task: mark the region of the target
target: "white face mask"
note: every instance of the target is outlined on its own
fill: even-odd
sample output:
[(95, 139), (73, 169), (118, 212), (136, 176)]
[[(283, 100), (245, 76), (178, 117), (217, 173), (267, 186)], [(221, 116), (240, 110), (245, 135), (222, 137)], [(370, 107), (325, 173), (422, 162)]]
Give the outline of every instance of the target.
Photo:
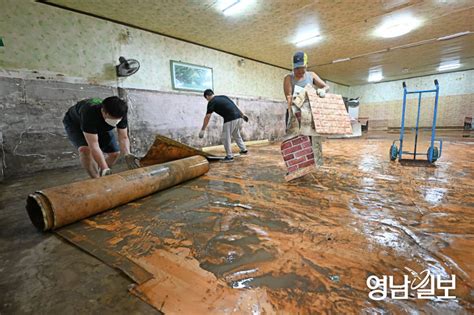
[(105, 122), (109, 125), (113, 127), (117, 127), (115, 126), (123, 119), (121, 118), (116, 119), (110, 118), (105, 118)]

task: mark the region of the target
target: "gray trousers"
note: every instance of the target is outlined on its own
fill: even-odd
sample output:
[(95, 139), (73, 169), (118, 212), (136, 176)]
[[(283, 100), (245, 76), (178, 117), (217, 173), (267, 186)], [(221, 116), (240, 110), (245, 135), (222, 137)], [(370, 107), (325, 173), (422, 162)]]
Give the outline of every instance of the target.
[(242, 125), (243, 118), (240, 118), (224, 123), (223, 128), (222, 138), (224, 146), (226, 151), (226, 155), (229, 157), (233, 156), (231, 145), (232, 137), (242, 152), (247, 149), (242, 138), (240, 134), (240, 130)]

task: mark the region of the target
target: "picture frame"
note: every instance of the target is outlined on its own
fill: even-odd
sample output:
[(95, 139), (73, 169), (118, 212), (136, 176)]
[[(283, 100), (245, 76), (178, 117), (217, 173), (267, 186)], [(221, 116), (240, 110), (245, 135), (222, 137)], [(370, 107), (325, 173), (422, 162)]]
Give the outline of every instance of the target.
[(186, 63), (180, 61), (170, 60), (171, 73), (172, 87), (175, 90), (181, 90), (198, 92), (202, 92), (207, 89), (213, 89), (213, 69), (209, 67), (197, 65)]

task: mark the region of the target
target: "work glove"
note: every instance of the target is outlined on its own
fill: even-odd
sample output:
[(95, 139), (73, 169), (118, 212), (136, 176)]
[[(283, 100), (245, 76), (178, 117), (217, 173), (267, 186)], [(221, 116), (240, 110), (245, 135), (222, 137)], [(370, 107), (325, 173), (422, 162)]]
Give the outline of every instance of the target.
[(112, 174), (111, 169), (109, 168), (105, 168), (107, 169), (101, 169), (99, 173), (100, 177), (102, 177), (107, 176)]
[(320, 98), (324, 98), (326, 93), (324, 89), (317, 89), (317, 94), (318, 94)]
[(249, 120), (249, 119), (246, 115), (242, 115), (243, 120), (246, 122), (250, 121)]
[(199, 138), (203, 138), (204, 136), (204, 130), (201, 130), (199, 133)]
[(140, 164), (139, 160), (135, 155), (131, 154), (126, 154), (125, 157), (125, 161), (127, 165), (128, 169), (135, 169), (140, 168)]

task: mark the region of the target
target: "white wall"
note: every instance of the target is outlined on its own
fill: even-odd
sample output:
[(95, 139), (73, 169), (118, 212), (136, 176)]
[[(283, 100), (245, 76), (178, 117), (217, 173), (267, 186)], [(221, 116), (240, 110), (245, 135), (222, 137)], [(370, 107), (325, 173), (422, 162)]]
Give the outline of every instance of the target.
[[(456, 72), (427, 76), (395, 81), (352, 86), (349, 89), (349, 93), (351, 97), (356, 97), (361, 96), (361, 99), (366, 103), (390, 101), (397, 100), (401, 100), (403, 96), (402, 82), (406, 81), (407, 89), (410, 90), (418, 90), (435, 89), (434, 80), (437, 79), (440, 87), (440, 96), (461, 95), (470, 94), (474, 94), (474, 70), (467, 70), (469, 71)], [(415, 97), (413, 94), (409, 97)]]
[[(401, 114), (403, 94), (402, 82), (405, 81), (409, 91), (416, 90), (427, 90), (435, 88), (434, 79), (438, 80), (440, 89), (437, 122), (437, 126), (444, 127), (462, 127), (466, 116), (474, 117), (474, 70), (440, 74), (403, 80), (352, 86), (348, 89), (351, 97), (361, 97), (360, 111), (359, 116), (364, 117), (369, 117), (369, 120), (378, 121), (377, 124), (386, 127), (399, 127), (401, 124)], [(434, 109), (434, 94), (423, 94), (422, 97), (420, 118), (421, 126), (431, 126), (432, 120)], [(410, 127), (415, 125), (418, 102), (416, 93), (408, 96), (406, 119), (406, 125)]]

